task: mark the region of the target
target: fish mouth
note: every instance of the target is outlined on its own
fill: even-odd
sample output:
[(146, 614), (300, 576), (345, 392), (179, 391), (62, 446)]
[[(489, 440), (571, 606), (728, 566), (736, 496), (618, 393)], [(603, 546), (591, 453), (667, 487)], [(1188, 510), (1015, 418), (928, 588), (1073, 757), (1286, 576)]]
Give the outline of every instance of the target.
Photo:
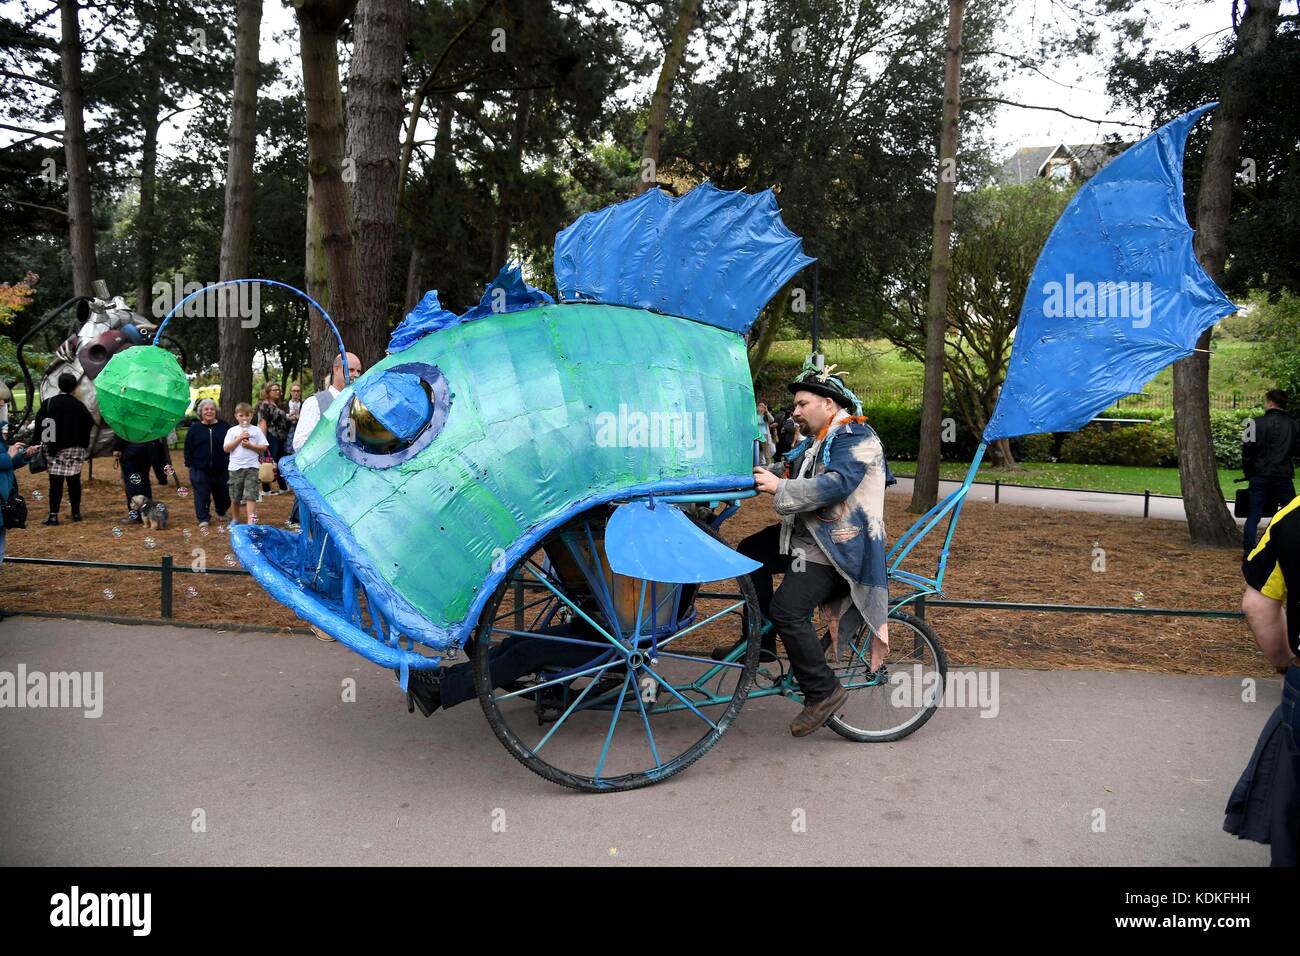
[(380, 576), (345, 524), (297, 469), (291, 456), (281, 459), (281, 473), (296, 492), (300, 531), (294, 532), (266, 525), (231, 524), (230, 541), (242, 564), (273, 597), (353, 651), (381, 666), (397, 670), (404, 688), (409, 670), (431, 670), (439, 667), (443, 656), (458, 645), (453, 634), (430, 623)]

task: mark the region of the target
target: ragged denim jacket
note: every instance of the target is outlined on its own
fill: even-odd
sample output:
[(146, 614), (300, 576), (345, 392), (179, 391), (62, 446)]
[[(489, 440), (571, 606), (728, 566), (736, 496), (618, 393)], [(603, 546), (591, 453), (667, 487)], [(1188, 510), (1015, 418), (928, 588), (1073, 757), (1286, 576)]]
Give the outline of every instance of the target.
[[(821, 441), (806, 440), (789, 452), (790, 476), (800, 475), (806, 454), (816, 456), (810, 477), (781, 479), (773, 506), (781, 516), (800, 515), (823, 553), (850, 585), (851, 605), (878, 633), (888, 614), (888, 591), (884, 513), (884, 488), (891, 481), (881, 441), (871, 427), (841, 411)], [(843, 617), (850, 607), (848, 600), (840, 608), (841, 628), (857, 626)], [(782, 531), (782, 550), (788, 546), (789, 529)]]

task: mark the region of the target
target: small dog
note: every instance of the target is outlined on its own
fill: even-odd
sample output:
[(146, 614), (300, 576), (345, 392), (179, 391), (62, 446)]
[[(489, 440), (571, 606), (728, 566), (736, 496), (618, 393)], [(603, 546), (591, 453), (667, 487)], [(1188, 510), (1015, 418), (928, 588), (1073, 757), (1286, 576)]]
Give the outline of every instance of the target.
[(142, 495), (136, 495), (130, 499), (131, 508), (138, 514), (142, 523), (150, 530), (166, 530), (168, 522), (168, 508), (165, 503), (151, 500)]

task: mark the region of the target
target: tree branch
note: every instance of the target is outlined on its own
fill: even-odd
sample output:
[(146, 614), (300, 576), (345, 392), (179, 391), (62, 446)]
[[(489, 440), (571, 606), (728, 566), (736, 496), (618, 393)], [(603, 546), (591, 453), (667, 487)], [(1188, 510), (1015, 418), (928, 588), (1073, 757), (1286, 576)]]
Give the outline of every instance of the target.
[(54, 131), (46, 132), (0, 123), (0, 129), (4, 129), (20, 133), (29, 134), (34, 137), (50, 139), (55, 142), (62, 144), (62, 136)]
[(65, 218), (68, 214), (66, 210), (39, 204), (31, 203), (9, 197), (0, 197), (0, 200), (33, 208), (44, 210), (55, 213)]
[(1094, 123), (1126, 126), (1142, 129), (1147, 128), (1141, 124), (1124, 121), (1096, 119), (1071, 113), (1058, 107), (1024, 104), (996, 97), (975, 97), (962, 100), (962, 105), (976, 103), (987, 102), (1023, 108), (1058, 112), (1068, 117)]

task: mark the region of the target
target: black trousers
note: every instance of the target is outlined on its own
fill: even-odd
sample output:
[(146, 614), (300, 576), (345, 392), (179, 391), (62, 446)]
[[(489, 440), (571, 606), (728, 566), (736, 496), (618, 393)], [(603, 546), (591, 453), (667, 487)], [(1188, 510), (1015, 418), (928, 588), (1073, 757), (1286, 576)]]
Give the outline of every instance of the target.
[(219, 517), (225, 517), (231, 504), (228, 487), (228, 474), (227, 470), (211, 471), (190, 467), (189, 472), (196, 518), (201, 523), (210, 521), (209, 500), (214, 504)]
[(81, 475), (65, 476), (51, 474), (49, 476), (49, 513), (56, 516), (61, 508), (64, 484), (66, 480), (68, 490), (71, 514), (75, 516), (80, 515), (81, 493)]
[(131, 498), (137, 495), (143, 495), (147, 498), (152, 499), (152, 487), (149, 476), (151, 463), (148, 459), (142, 460), (137, 459), (128, 460), (124, 455), (121, 461), (121, 472), (128, 510), (131, 509)]
[(1286, 478), (1275, 478), (1255, 477), (1250, 479), (1248, 487), (1249, 512), (1243, 530), (1243, 546), (1247, 556), (1254, 549), (1258, 526), (1266, 510), (1276, 510), (1286, 505), (1296, 496), (1293, 480)]
[[(825, 658), (825, 650), (811, 618), (817, 607), (848, 593), (848, 585), (831, 565), (803, 562), (800, 570), (793, 569), (791, 556), (779, 554), (780, 523), (744, 538), (736, 550), (763, 564), (763, 568), (751, 574), (761, 609), (771, 621), (785, 648), (795, 676), (808, 702), (821, 701), (834, 692), (839, 682)], [(773, 576), (777, 573), (785, 574), (780, 588), (773, 589)], [(765, 645), (771, 639), (765, 635)]]

